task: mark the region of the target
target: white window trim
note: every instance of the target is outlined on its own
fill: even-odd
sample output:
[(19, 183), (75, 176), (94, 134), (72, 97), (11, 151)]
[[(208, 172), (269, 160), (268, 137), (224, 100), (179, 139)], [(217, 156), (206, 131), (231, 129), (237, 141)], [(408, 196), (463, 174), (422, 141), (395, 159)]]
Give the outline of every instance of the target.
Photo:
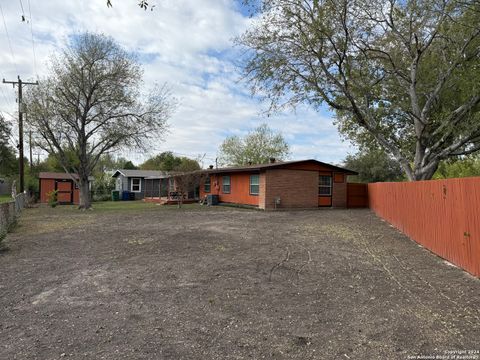
[[(138, 193), (140, 193), (142, 190), (142, 183), (141, 178), (131, 178), (131, 192)], [(133, 184), (134, 180), (138, 180), (137, 179), (139, 180), (139, 190), (137, 191), (133, 190)]]
[[(205, 178), (204, 185), (204, 192), (207, 193), (211, 193), (211, 179), (209, 176)], [(207, 181), (208, 179), (208, 190), (209, 188), (208, 192), (206, 189)]]
[[(222, 193), (226, 194), (230, 194), (231, 192), (231, 176), (229, 175), (225, 176), (222, 176)], [(224, 186), (228, 186), (229, 187), (229, 191), (227, 192), (224, 191)], [(229, 179), (228, 184), (224, 184), (224, 179), (227, 178)]]
[[(319, 182), (319, 196), (330, 197), (332, 196), (333, 190), (333, 176), (325, 175), (321, 175), (319, 176), (329, 177), (330, 179), (330, 185), (321, 185)], [(327, 188), (330, 190), (329, 193), (330, 194), (320, 194), (320, 188)]]
[[(249, 192), (250, 195), (254, 195), (257, 196), (259, 195), (260, 187), (260, 176), (255, 174), (256, 175), (250, 175)], [(252, 177), (255, 176), (258, 178), (258, 183), (256, 184), (252, 184)], [(258, 186), (258, 192), (256, 193), (252, 192), (252, 185), (254, 186)]]

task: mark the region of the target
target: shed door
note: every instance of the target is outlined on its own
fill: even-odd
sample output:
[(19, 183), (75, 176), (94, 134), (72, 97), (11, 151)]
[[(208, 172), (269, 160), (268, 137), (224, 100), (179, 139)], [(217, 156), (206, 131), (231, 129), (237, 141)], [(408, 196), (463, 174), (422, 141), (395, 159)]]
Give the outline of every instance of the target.
[(56, 180), (56, 185), (55, 187), (58, 192), (57, 195), (57, 201), (61, 204), (69, 204), (73, 203), (73, 182), (70, 180)]

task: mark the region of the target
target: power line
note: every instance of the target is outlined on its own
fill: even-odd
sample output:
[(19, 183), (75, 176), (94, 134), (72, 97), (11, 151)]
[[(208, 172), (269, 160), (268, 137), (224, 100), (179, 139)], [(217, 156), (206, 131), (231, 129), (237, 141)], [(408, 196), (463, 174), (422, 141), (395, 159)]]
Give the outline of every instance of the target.
[(25, 11), (24, 10), (22, 0), (19, 0), (22, 12), (23, 20), (24, 20)]
[(17, 74), (19, 73), (14, 54), (10, 38), (8, 31), (7, 25), (5, 19), (3, 9), (0, 3), (0, 11), (2, 15), (4, 26), (8, 41), (11, 54), (12, 58)]
[(8, 115), (13, 119), (15, 119), (15, 116), (13, 114), (9, 112), (4, 110), (0, 110), (1, 113), (4, 113)]
[(5, 95), (5, 90), (4, 92), (3, 87), (0, 87), (0, 90), (3, 97), (3, 99), (5, 103), (5, 105), (7, 105), (8, 107), (9, 101), (6, 94)]
[[(6, 91), (2, 88), (4, 87), (0, 87), (0, 91), (1, 91), (3, 97), (4, 97), (6, 104), (7, 105), (8, 105), (13, 102), (14, 104), (16, 101), (16, 96), (11, 92), (4, 92)], [(11, 89), (14, 90), (14, 88)]]
[[(36, 58), (35, 45), (33, 33), (33, 20), (31, 12), (30, 0), (28, 0), (28, 6), (30, 22), (30, 28), (32, 44), (32, 48), (34, 65), (34, 71), (38, 79), (37, 67), (36, 62)], [(22, 9), (23, 11), (23, 7), (22, 5)]]

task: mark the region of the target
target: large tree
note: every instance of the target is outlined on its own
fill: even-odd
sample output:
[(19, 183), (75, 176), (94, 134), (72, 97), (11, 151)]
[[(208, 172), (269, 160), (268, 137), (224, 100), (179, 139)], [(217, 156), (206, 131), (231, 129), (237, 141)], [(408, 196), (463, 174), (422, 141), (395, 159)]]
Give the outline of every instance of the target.
[[(157, 87), (148, 94), (141, 94), (142, 80), (142, 71), (134, 56), (122, 48), (112, 39), (103, 35), (85, 33), (75, 37), (70, 44), (59, 54), (53, 58), (50, 67), (50, 75), (37, 86), (31, 88), (27, 96), (27, 107), (29, 114), (29, 120), (38, 137), (37, 144), (58, 158), (65, 171), (73, 170), (79, 175), (78, 180), (72, 177), (80, 189), (80, 208), (89, 208), (91, 204), (89, 194), (88, 179), (102, 155), (126, 147), (133, 147), (143, 149), (153, 140), (158, 142), (167, 126), (167, 121), (174, 107), (174, 103), (165, 87)], [(68, 160), (67, 153), (75, 154), (78, 165)]]
[(294, 106), (300, 103), (308, 103), (318, 109), (324, 103), (336, 112), (336, 122), (341, 132), (360, 145), (380, 146), (397, 160), (410, 180), (430, 179), (441, 161), (480, 150), (480, 70), (480, 3), (476, 0), (421, 0), (415, 1), (385, 0), (262, 0), (260, 19), (237, 41), (249, 50), (245, 67), (246, 76), (255, 91), (269, 99), (274, 110), (281, 106)]
[(402, 180), (403, 174), (402, 170), (399, 164), (385, 153), (382, 149), (376, 148), (364, 148), (355, 154), (346, 156), (343, 165), (347, 168), (358, 172), (360, 174), (348, 178), (351, 180), (366, 183), (373, 182), (396, 181)]
[(445, 161), (440, 164), (436, 172), (433, 177), (435, 179), (458, 178), (475, 176), (480, 176), (480, 156), (469, 156), (456, 159), (450, 159), (449, 161)]
[(18, 172), (17, 159), (14, 150), (10, 145), (10, 141), (11, 127), (2, 115), (0, 115), (0, 177), (5, 176), (10, 176)]
[(182, 156), (176, 156), (170, 151), (166, 151), (154, 156), (153, 156), (140, 165), (140, 168), (144, 170), (150, 170), (173, 171), (178, 168), (185, 169), (198, 170), (201, 168), (197, 160), (192, 159)]
[(263, 124), (248, 133), (245, 137), (233, 136), (227, 137), (220, 146), (219, 153), (219, 163), (222, 165), (236, 165), (259, 164), (268, 163), (270, 158), (274, 158), (278, 160), (285, 160), (289, 155), (289, 146), (280, 132), (276, 132), (269, 128), (267, 124)]
[(174, 177), (175, 190), (177, 202), (179, 209), (182, 205), (184, 199), (193, 198), (188, 196), (190, 194), (194, 194), (199, 191), (201, 181), (205, 178), (206, 174), (205, 172), (199, 170), (199, 164), (191, 161), (184, 161), (171, 170)]

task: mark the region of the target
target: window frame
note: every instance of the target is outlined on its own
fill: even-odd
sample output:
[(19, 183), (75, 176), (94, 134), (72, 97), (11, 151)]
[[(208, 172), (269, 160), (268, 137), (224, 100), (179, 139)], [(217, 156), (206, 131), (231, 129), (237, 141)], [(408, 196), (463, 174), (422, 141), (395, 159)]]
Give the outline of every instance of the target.
[[(227, 175), (226, 176), (222, 176), (222, 193), (225, 194), (230, 194), (231, 192), (231, 176)], [(228, 185), (225, 184), (225, 179), (228, 178)], [(228, 191), (225, 191), (225, 186), (228, 186)]]
[[(331, 175), (330, 175), (319, 175), (318, 190), (318, 196), (332, 197), (333, 179)], [(329, 185), (325, 185), (321, 183), (321, 179), (324, 178), (328, 178), (330, 183)], [(329, 193), (327, 194), (322, 194), (320, 190), (321, 188), (325, 189), (329, 189)]]
[[(142, 178), (136, 177), (132, 177), (131, 180), (131, 184), (130, 191), (134, 193), (141, 193), (142, 189)], [(139, 181), (138, 186), (138, 190), (134, 190), (134, 180), (138, 180)]]
[[(258, 196), (259, 195), (260, 185), (260, 175), (258, 174), (252, 174), (254, 175), (250, 175), (249, 188), (249, 194), (254, 196)], [(252, 191), (252, 186), (256, 186), (258, 189), (256, 193)], [(254, 178), (254, 177), (258, 179), (256, 184), (253, 184), (252, 182), (252, 178)]]
[[(211, 191), (211, 180), (210, 176), (208, 176), (205, 178), (204, 185), (204, 192), (206, 193), (210, 193)], [(207, 188), (207, 180), (208, 182), (208, 191)]]

